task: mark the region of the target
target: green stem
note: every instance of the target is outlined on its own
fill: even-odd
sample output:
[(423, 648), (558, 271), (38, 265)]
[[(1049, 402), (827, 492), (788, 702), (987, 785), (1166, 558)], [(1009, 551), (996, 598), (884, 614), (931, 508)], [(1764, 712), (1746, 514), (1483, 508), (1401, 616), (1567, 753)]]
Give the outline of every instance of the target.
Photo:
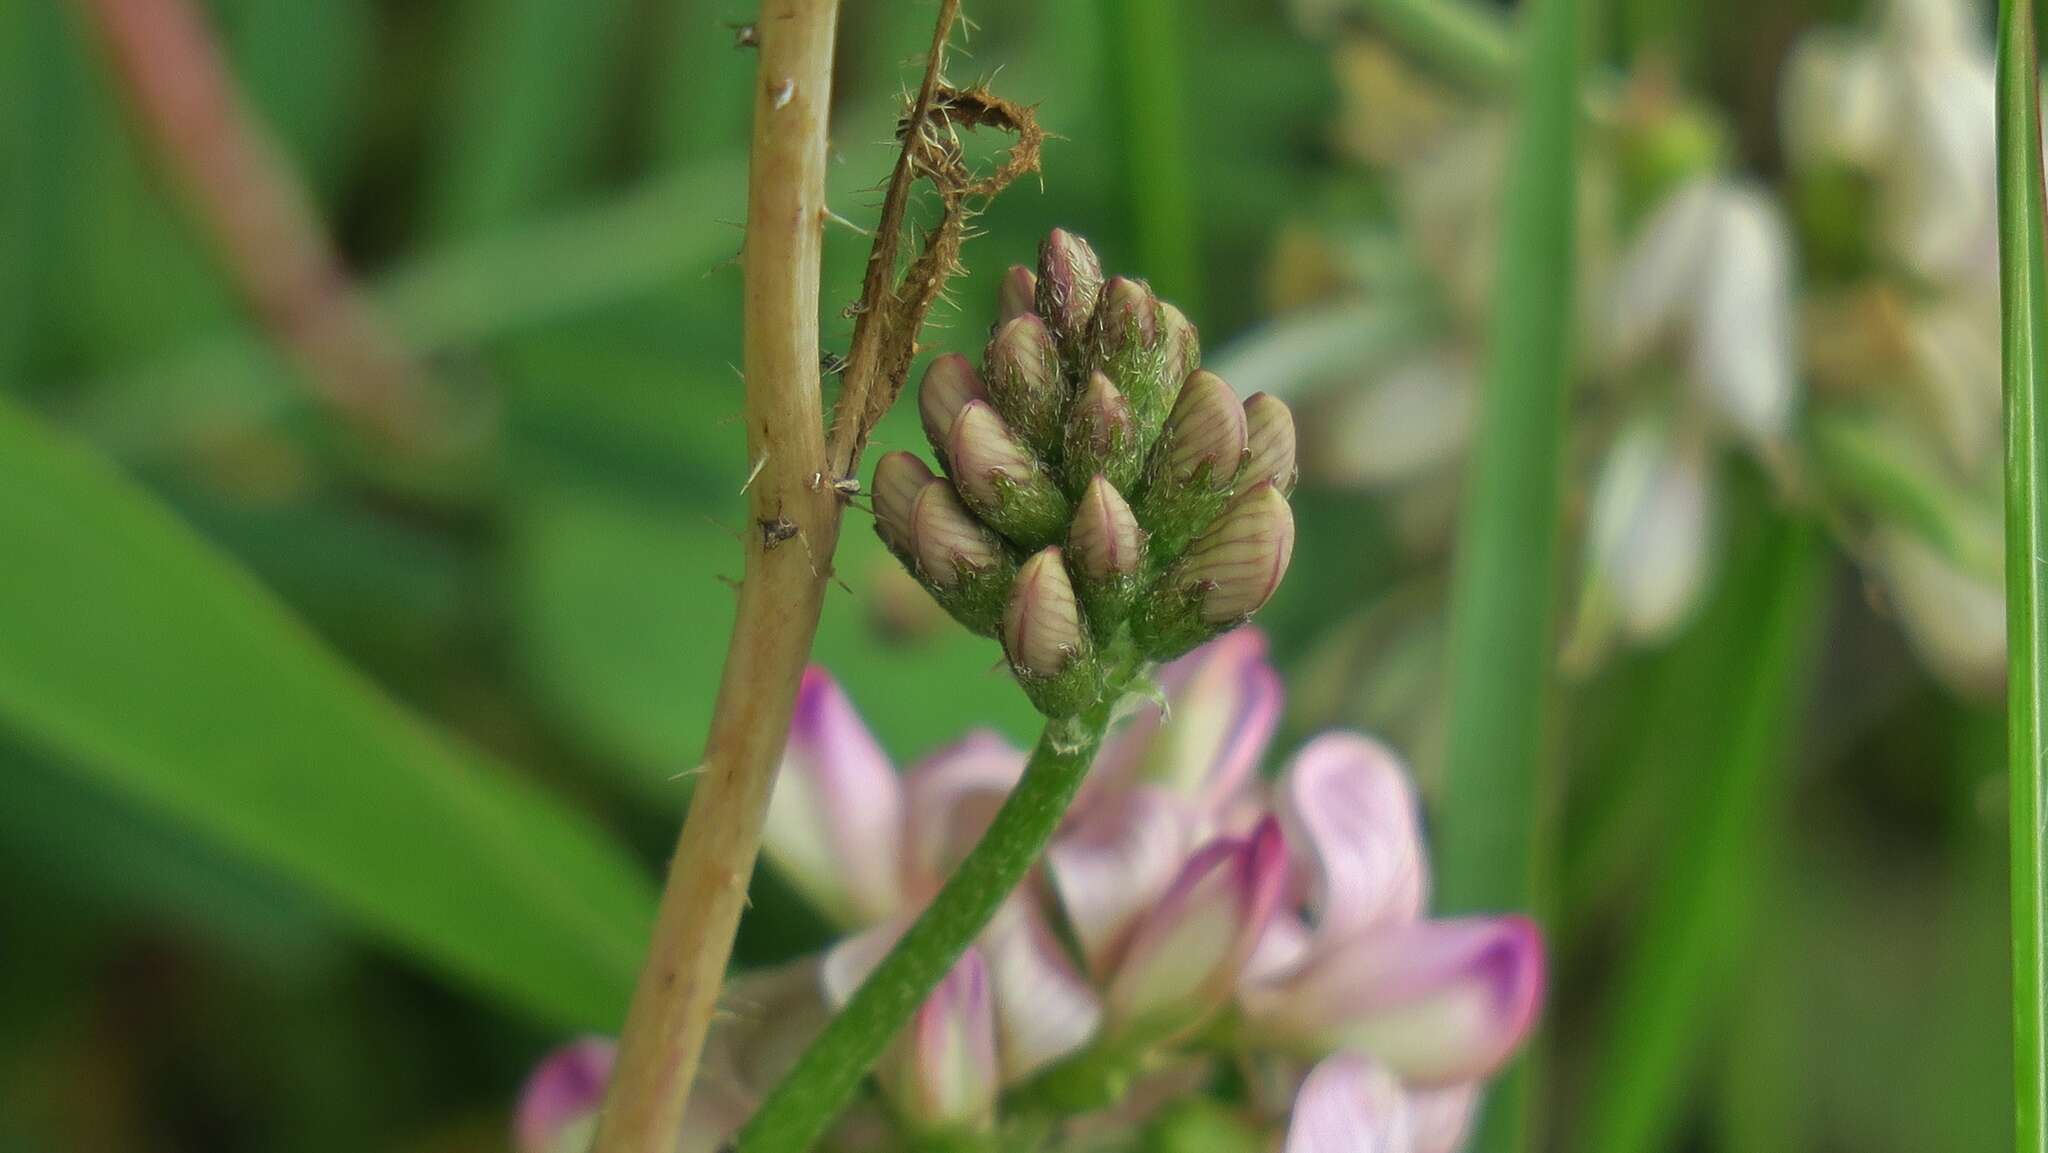
[[(1501, 229), (1501, 255), (1480, 426), (1468, 472), (1452, 592), (1449, 702), (1451, 727), (1440, 855), (1442, 900), (1448, 911), (1547, 911), (1549, 830), (1560, 787), (1547, 771), (1545, 714), (1555, 650), (1552, 625), (1563, 474), (1564, 415), (1571, 357), (1576, 179), (1581, 55), (1579, 6), (1576, 0), (1536, 0), (1521, 11), (1525, 50)], [(1505, 1151), (1533, 1148), (1529, 1058), (1523, 1059), (1492, 1091), (1476, 1150)]]
[(1184, 15), (1175, 0), (1122, 0), (1101, 9), (1108, 19), (1123, 113), (1125, 207), (1136, 242), (1138, 262), (1162, 296), (1193, 316), (1201, 314), (1193, 194), (1196, 185), (1186, 139), (1186, 97), (1182, 71)]
[(2048, 987), (2048, 948), (2044, 948), (2043, 896), (2048, 878), (2048, 836), (2044, 836), (2042, 790), (2048, 772), (2048, 626), (2048, 542), (2048, 409), (2041, 404), (2048, 387), (2048, 317), (2044, 317), (2042, 162), (2033, 4), (2027, 0), (2002, 0), (1999, 22), (1997, 94), (2001, 297), (2007, 441), (2005, 466), (2008, 645), (2012, 977), (2016, 1148), (2021, 1153), (2048, 1152), (2048, 1028), (2044, 1028), (2044, 987)]
[(818, 1139), (853, 1095), (862, 1077), (1027, 874), (1057, 829), (1093, 761), (1121, 693), (1122, 678), (1112, 678), (1112, 690), (1079, 718), (1047, 724), (1019, 781), (985, 833), (931, 903), (769, 1095), (735, 1140), (737, 1153), (802, 1153)]
[(1751, 482), (1739, 523), (1759, 526), (1767, 538), (1733, 556), (1720, 593), (1684, 646), (1688, 674), (1676, 682), (1690, 691), (1698, 721), (1685, 733), (1666, 731), (1666, 738), (1693, 738), (1666, 752), (1685, 784), (1651, 892), (1659, 894), (1619, 971), (1611, 1024), (1583, 1147), (1593, 1153), (1643, 1153), (1667, 1146), (1704, 1050), (1702, 1033), (1715, 1028), (1729, 977), (1752, 925), (1761, 866), (1789, 795), (1784, 770), (1819, 616), (1826, 557), (1811, 526), (1787, 522), (1769, 510), (1761, 482)]

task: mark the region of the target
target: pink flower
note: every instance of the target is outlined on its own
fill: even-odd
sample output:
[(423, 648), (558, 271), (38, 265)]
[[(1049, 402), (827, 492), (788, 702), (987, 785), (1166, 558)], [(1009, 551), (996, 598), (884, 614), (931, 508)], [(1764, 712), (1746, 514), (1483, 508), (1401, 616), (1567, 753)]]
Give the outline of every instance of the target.
[[(1543, 952), (1533, 924), (1520, 917), (1427, 920), (1428, 873), (1415, 800), (1403, 767), (1383, 746), (1357, 735), (1332, 732), (1308, 743), (1269, 787), (1256, 772), (1280, 718), (1282, 689), (1256, 630), (1230, 633), (1157, 670), (1160, 700), (1139, 706), (1110, 737), (1039, 871), (1018, 890), (890, 1047), (876, 1078), (901, 1127), (922, 1135), (985, 1130), (1002, 1093), (1074, 1057), (1076, 1070), (1150, 1068), (1233, 1004), (1246, 1069), (1293, 1101), (1289, 1153), (1449, 1153), (1460, 1145), (1483, 1081), (1511, 1056), (1532, 1028), (1543, 986)], [(976, 732), (898, 775), (837, 685), (817, 669), (805, 675), (763, 852), (850, 934), (790, 981), (818, 1012), (846, 1001), (985, 830), (1024, 768), (1025, 754), (991, 733)], [(753, 1108), (764, 1060), (699, 1090), (691, 1125), (731, 1129)], [(791, 1030), (766, 1039), (733, 1033), (720, 1067), (731, 1071), (763, 1044), (779, 1062), (795, 1052)], [(1206, 1059), (1199, 1047), (1179, 1056), (1178, 1068)]]

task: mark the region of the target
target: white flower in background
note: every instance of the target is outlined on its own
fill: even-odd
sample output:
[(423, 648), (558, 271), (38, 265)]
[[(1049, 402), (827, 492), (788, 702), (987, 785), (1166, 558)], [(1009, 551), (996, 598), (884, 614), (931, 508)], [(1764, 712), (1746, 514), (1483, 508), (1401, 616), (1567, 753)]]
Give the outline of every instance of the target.
[(1594, 484), (1585, 539), (1585, 587), (1567, 656), (1568, 663), (1584, 668), (1605, 650), (1615, 633), (1633, 642), (1661, 639), (1674, 633), (1690, 616), (1705, 587), (1714, 533), (1715, 489), (1703, 438), (1647, 417), (1627, 427), (1610, 448)]
[(1789, 160), (1799, 170), (1838, 164), (1869, 175), (1873, 182), (1879, 248), (1912, 277), (1949, 284), (1995, 277), (1996, 225), (1995, 60), (1980, 30), (1978, 6), (1965, 0), (1890, 0), (1878, 31), (1864, 34), (1828, 33), (1807, 36), (1787, 63), (1782, 98), (1782, 125)]
[(2006, 613), (2002, 584), (1995, 574), (1976, 575), (1920, 537), (1903, 528), (1887, 527), (1876, 532), (1871, 545), (1905, 634), (1923, 660), (1948, 684), (1974, 696), (1995, 697), (2003, 690), (2006, 671)]
[(1791, 241), (1776, 201), (1748, 182), (1704, 175), (1671, 192), (1648, 217), (1619, 263), (1608, 291), (1602, 352), (1610, 368), (1624, 372), (1664, 358), (1679, 366), (1697, 399), (1725, 425), (1753, 445), (1767, 450), (1787, 437), (1798, 406), (1791, 300), (1793, 281)]

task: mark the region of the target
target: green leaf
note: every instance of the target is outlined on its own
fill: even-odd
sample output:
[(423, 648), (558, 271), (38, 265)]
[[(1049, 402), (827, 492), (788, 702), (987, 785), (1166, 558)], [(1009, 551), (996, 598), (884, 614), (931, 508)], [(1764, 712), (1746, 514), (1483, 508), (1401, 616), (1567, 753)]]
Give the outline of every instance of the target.
[[(1439, 854), (1442, 900), (1448, 910), (1543, 910), (1539, 868), (1555, 788), (1545, 771), (1547, 687), (1554, 664), (1553, 609), (1556, 594), (1564, 413), (1571, 352), (1576, 179), (1575, 148), (1579, 126), (1580, 24), (1577, 0), (1536, 0), (1523, 10), (1525, 44), (1516, 125), (1509, 165), (1480, 425), (1468, 471), (1452, 591), (1449, 700), (1450, 722), (1443, 829)], [(1505, 1151), (1529, 1148), (1527, 1061), (1490, 1093), (1487, 1122), (1476, 1149)]]
[(1785, 767), (1818, 628), (1827, 557), (1810, 525), (1789, 522), (1772, 511), (1759, 480), (1741, 486), (1729, 523), (1748, 536), (1731, 551), (1720, 590), (1680, 647), (1669, 691), (1683, 698), (1634, 768), (1670, 777), (1677, 798), (1647, 891), (1654, 895), (1617, 968), (1608, 1037), (1589, 1084), (1597, 1086), (1582, 1146), (1591, 1153), (1647, 1153), (1668, 1147), (1681, 1121), (1690, 1088), (1749, 931), (1757, 883), (1781, 831), (1790, 794)]
[(2048, 785), (2048, 606), (2048, 398), (2048, 315), (2044, 313), (2043, 180), (2034, 6), (2026, 0), (2002, 0), (1999, 22), (1997, 79), (2000, 261), (2006, 439), (2006, 577), (2008, 608), (2010, 805), (2016, 1148), (2024, 1153), (2048, 1152), (2048, 958), (2043, 900), (2048, 894), (2048, 833), (2043, 830), (2043, 788)]
[(258, 584), (216, 554), (104, 462), (10, 406), (0, 405), (0, 458), (8, 462), (8, 484), (0, 488), (0, 539), (8, 543), (0, 584), (0, 724), (65, 767), (318, 895), (359, 927), (456, 978), (560, 1026), (603, 1027), (615, 1024), (638, 968), (654, 900), (646, 875), (598, 830), (487, 759), (435, 733), (333, 657)]

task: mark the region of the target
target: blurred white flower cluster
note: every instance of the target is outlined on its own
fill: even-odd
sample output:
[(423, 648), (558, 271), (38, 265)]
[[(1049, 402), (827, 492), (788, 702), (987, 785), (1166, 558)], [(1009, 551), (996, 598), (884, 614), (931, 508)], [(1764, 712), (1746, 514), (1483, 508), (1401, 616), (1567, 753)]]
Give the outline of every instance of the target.
[[(1567, 448), (1580, 568), (1560, 659), (1569, 670), (1590, 671), (1621, 646), (1657, 646), (1683, 630), (1712, 586), (1731, 468), (1762, 478), (1774, 500), (1820, 518), (1865, 570), (1928, 669), (1959, 693), (1996, 694), (2004, 661), (1999, 488), (2000, 411), (1992, 53), (1971, 0), (1882, 0), (1867, 24), (1809, 31), (1781, 66), (1778, 99), (1783, 174), (1770, 181), (1737, 170), (1722, 123), (1652, 65), (1590, 96), (1579, 162), (1577, 358)], [(1370, 491), (1383, 504), (1413, 584), (1333, 636), (1328, 657), (1358, 690), (1332, 709), (1388, 732), (1426, 764), (1441, 710), (1401, 686), (1429, 681), (1443, 630), (1416, 612), (1439, 609), (1465, 449), (1483, 412), (1484, 317), (1491, 306), (1507, 123), (1496, 104), (1437, 81), (1381, 41), (1352, 33), (1335, 44), (1341, 103), (1333, 144), (1362, 174), (1282, 234), (1268, 290), (1283, 318), (1214, 359), (1248, 388), (1284, 373), (1301, 419), (1303, 486)], [(1327, 4), (1309, 4), (1304, 27), (1336, 30)]]

